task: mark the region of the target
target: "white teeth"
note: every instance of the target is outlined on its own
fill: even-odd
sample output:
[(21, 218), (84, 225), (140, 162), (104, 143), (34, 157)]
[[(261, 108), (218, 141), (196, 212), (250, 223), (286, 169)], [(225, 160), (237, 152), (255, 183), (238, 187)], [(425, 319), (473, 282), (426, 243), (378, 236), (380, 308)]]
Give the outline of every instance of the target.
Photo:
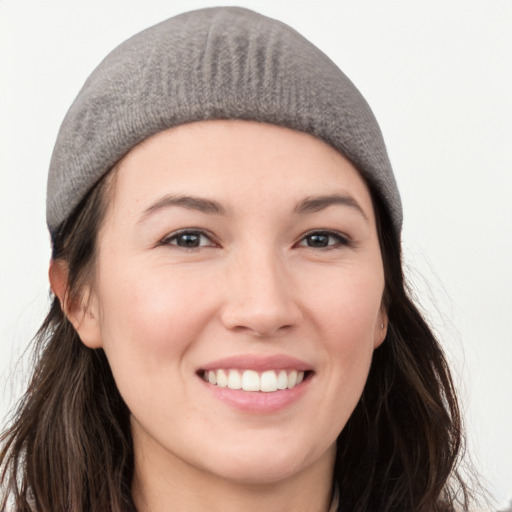
[(286, 372), (287, 371), (281, 370), (278, 375), (277, 380), (277, 388), (281, 390), (286, 389), (287, 389), (288, 385), (288, 376)]
[(277, 391), (278, 387), (277, 386), (277, 377), (275, 371), (266, 371), (262, 373), (261, 377), (260, 390), (264, 392), (272, 392)]
[(217, 383), (216, 381), (217, 386), (222, 387), (227, 387), (228, 385), (228, 377), (225, 371), (223, 370), (218, 370), (217, 373)]
[(242, 389), (245, 391), (260, 391), (260, 379), (258, 373), (255, 371), (249, 370), (245, 370), (242, 375)]
[(229, 370), (227, 386), (228, 388), (236, 390), (242, 388), (242, 381), (240, 373), (236, 370)]
[(297, 371), (293, 370), (288, 376), (288, 387), (289, 389), (294, 387), (297, 383)]
[(275, 392), (279, 390), (291, 389), (300, 384), (304, 378), (304, 371), (290, 370), (292, 371), (280, 370), (269, 370), (265, 371), (260, 374), (256, 371), (252, 370), (247, 370), (241, 371), (233, 369), (228, 370), (221, 369), (204, 371), (203, 379), (213, 385), (224, 388), (226, 387), (230, 389), (257, 392)]

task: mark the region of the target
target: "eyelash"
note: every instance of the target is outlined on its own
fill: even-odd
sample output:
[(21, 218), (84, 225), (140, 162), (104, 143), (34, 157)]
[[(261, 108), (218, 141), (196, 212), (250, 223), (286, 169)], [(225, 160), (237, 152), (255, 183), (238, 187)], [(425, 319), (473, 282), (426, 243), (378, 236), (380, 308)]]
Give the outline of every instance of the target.
[[(217, 245), (212, 234), (203, 230), (193, 229), (185, 229), (174, 233), (164, 238), (158, 245), (161, 246), (173, 245), (185, 249), (192, 250), (204, 247), (213, 247)], [(352, 246), (352, 242), (347, 237), (336, 231), (322, 230), (315, 230), (304, 234), (296, 245), (300, 247), (306, 247), (310, 249), (326, 250), (338, 248), (343, 246), (348, 247)], [(312, 246), (306, 245), (308, 240), (315, 236), (331, 238), (336, 242), (325, 245)], [(187, 245), (179, 245), (178, 241), (186, 236), (191, 237), (197, 237), (196, 240), (199, 239), (199, 245), (185, 246)], [(201, 245), (201, 238), (206, 238), (210, 243)]]
[[(297, 245), (305, 247), (312, 249), (327, 250), (332, 249), (343, 247), (350, 247), (353, 245), (351, 240), (347, 237), (339, 232), (335, 231), (325, 230), (315, 230), (309, 232), (302, 236), (302, 237)], [(326, 237), (335, 239), (335, 243), (325, 245), (325, 246), (316, 246), (303, 245), (302, 242), (304, 242), (309, 238), (313, 237), (315, 236)]]
[[(217, 245), (214, 240), (213, 235), (203, 230), (193, 229), (183, 229), (168, 236), (163, 239), (158, 245), (163, 246), (170, 245), (174, 245), (183, 249), (187, 249), (192, 250), (197, 249), (201, 247), (211, 247)], [(182, 245), (184, 246), (172, 242), (177, 242), (181, 238), (186, 236), (197, 237), (201, 238), (202, 237), (207, 239), (210, 243), (206, 245), (202, 245), (190, 246)]]

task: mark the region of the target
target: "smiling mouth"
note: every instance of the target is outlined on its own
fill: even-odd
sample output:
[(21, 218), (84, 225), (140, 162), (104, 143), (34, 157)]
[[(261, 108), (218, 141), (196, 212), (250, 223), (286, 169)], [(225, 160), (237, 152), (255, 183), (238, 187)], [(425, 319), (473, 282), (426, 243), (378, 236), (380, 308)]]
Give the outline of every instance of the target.
[(258, 372), (254, 370), (220, 369), (214, 370), (202, 370), (198, 373), (206, 382), (221, 388), (254, 392), (264, 392), (268, 393), (281, 391), (294, 388), (303, 382), (311, 372), (307, 371), (293, 370), (267, 370), (262, 372)]

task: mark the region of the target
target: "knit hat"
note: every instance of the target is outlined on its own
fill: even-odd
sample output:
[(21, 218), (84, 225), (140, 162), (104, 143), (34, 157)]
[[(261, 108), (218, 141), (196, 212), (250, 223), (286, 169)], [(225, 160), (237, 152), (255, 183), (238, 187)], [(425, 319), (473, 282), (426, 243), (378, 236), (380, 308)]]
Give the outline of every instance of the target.
[(382, 200), (391, 218), (396, 236), (400, 236), (402, 217), (401, 201), (379, 126), (369, 106), (354, 85), (327, 56), (289, 26), (246, 9), (235, 7), (220, 7), (203, 9), (178, 15), (141, 32), (114, 49), (90, 75), (65, 117), (60, 129), (50, 164), (47, 193), (47, 222), (51, 233), (55, 233), (97, 181), (137, 144), (160, 131), (185, 123), (214, 119), (236, 119), (266, 122), (309, 133), (331, 145), (351, 161)]

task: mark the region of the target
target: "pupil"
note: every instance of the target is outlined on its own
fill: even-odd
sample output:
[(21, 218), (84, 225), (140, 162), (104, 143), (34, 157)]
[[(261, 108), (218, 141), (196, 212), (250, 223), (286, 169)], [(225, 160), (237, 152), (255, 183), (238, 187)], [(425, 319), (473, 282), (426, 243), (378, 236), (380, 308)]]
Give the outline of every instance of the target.
[(326, 247), (328, 244), (328, 235), (320, 234), (314, 234), (309, 237), (308, 244), (311, 247)]
[(178, 239), (178, 245), (184, 247), (197, 247), (199, 244), (199, 236), (196, 234), (183, 234), (185, 235), (181, 235)]

